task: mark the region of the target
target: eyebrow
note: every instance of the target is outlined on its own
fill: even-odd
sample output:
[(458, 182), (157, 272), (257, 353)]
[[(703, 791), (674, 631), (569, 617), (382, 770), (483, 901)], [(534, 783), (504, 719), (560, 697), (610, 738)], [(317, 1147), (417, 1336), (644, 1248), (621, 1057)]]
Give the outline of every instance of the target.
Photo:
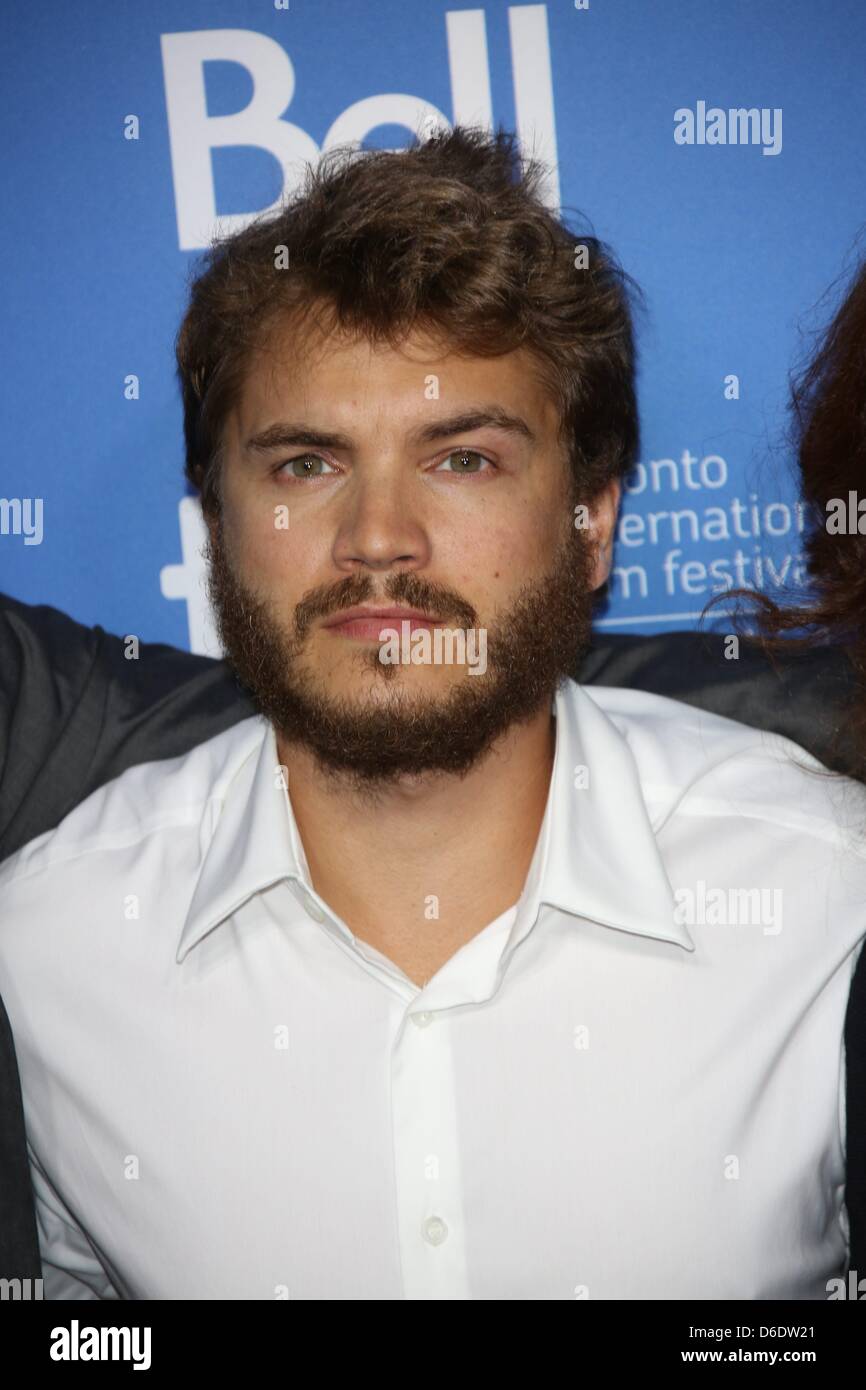
[[(487, 427), (492, 428), (521, 437), (531, 442), (536, 442), (536, 435), (525, 420), (494, 404), (472, 409), (428, 423), (412, 433), (410, 438), (413, 443), (427, 443)], [(244, 446), (246, 452), (267, 452), (280, 448), (299, 446), (303, 447), (351, 450), (354, 442), (346, 435), (313, 429), (303, 422), (278, 421), (251, 436)]]

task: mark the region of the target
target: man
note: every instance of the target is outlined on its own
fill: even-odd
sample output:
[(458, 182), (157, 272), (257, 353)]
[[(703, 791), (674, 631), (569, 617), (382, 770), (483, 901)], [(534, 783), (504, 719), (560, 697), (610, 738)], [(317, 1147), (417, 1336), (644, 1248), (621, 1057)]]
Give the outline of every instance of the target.
[[(592, 593), (606, 581), (619, 489), (635, 445), (630, 322), (614, 269), (597, 246), (591, 275), (565, 281), (566, 236), (547, 223), (530, 179), (516, 179), (507, 144), (457, 132), (414, 151), (324, 168), (285, 219), (236, 238), (197, 285), (179, 343), (190, 475), (201, 488), (209, 526), (212, 588), (228, 657), (263, 712), (172, 761), (132, 768), (7, 862), (1, 874), (0, 983), (17, 1044), (49, 1297), (818, 1297), (845, 1260), (840, 1072), (845, 999), (863, 930), (857, 908), (866, 866), (845, 835), (864, 798), (850, 782), (831, 791), (799, 749), (670, 701), (607, 688), (591, 697), (567, 677), (588, 635)], [(445, 627), (486, 638), (485, 670), (429, 659)], [(294, 279), (284, 288), (265, 274), (264, 252), (286, 243)], [(383, 629), (402, 637), (400, 664), (384, 661)], [(485, 353), (485, 321), (501, 352)]]

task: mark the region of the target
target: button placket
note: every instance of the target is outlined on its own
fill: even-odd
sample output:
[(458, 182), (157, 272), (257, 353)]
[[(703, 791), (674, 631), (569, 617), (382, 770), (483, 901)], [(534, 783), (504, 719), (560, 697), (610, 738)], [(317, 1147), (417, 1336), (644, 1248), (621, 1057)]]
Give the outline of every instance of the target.
[(392, 1111), (398, 1227), (405, 1298), (410, 1299), (469, 1299), (466, 1264), (454, 1068), (452, 1053), (452, 1022), (445, 1011), (421, 1010), (408, 1014), (414, 1026), (401, 1028), (392, 1053)]

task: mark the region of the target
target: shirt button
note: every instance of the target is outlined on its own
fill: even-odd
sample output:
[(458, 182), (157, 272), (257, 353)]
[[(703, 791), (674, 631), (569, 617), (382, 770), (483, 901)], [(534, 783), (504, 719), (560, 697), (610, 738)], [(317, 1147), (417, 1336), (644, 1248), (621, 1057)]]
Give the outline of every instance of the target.
[(306, 910), (311, 917), (315, 920), (321, 922), (325, 921), (325, 915), (314, 900), (308, 897), (305, 901)]
[(427, 1219), (423, 1224), (422, 1229), (424, 1237), (431, 1245), (439, 1245), (447, 1238), (448, 1232), (447, 1226), (443, 1220), (435, 1215)]
[(422, 1011), (411, 1014), (412, 1021), (417, 1027), (422, 1028), (427, 1027), (433, 1021), (434, 1013), (427, 1011)]

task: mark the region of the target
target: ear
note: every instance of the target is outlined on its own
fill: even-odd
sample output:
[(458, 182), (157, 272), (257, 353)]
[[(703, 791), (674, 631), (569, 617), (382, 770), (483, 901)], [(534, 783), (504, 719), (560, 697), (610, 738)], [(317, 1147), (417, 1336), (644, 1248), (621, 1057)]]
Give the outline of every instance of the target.
[(614, 479), (604, 487), (593, 502), (590, 511), (590, 522), (592, 534), (596, 544), (595, 556), (590, 584), (592, 589), (597, 589), (606, 582), (611, 569), (615, 529), (621, 496), (621, 485), (618, 479)]

